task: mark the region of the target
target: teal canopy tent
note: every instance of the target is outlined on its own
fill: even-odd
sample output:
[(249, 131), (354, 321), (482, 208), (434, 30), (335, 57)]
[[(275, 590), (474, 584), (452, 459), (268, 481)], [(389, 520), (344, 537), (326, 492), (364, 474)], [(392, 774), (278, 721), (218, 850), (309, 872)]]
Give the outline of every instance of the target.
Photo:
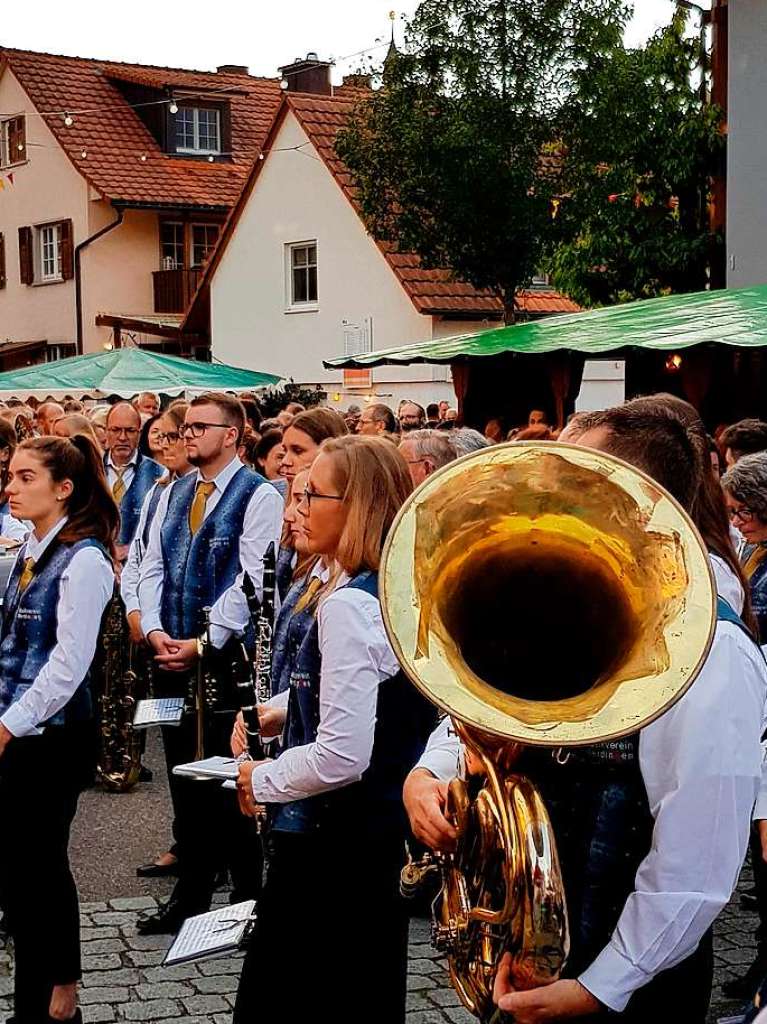
[(451, 363), (457, 396), (468, 422), (479, 423), (490, 416), (505, 414), (513, 422), (521, 422), (531, 404), (547, 406), (560, 422), (572, 409), (580, 387), (584, 360), (598, 358), (626, 359), (626, 396), (668, 390), (695, 403), (711, 424), (750, 415), (767, 416), (767, 362), (762, 351), (767, 345), (767, 284), (745, 288), (676, 295), (555, 317), (326, 361), (326, 368), (362, 368), (413, 363)]
[(229, 391), (247, 391), (274, 385), (281, 379), (277, 376), (218, 363), (209, 363), (171, 356), (133, 347), (50, 362), (0, 374), (0, 399), (10, 396), (61, 399), (65, 396), (103, 398), (115, 395), (126, 399), (145, 390), (173, 396), (210, 390)]

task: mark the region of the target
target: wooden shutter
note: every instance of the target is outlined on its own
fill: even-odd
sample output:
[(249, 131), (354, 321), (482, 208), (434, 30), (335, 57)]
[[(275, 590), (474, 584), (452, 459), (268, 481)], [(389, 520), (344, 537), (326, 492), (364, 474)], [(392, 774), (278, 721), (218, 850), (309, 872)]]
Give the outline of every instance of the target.
[(6, 282), (6, 270), (5, 247), (5, 235), (0, 231), (0, 289), (5, 288)]
[(33, 239), (32, 228), (28, 226), (18, 228), (19, 252), (20, 278), (21, 284), (31, 285), (34, 281), (34, 266)]
[(60, 222), (61, 255), (62, 279), (66, 281), (72, 279), (74, 275), (73, 227), (73, 221), (71, 219)]
[(8, 125), (8, 163), (11, 164), (26, 160), (27, 156), (26, 149), (26, 131), (25, 118), (22, 114), (9, 120)]

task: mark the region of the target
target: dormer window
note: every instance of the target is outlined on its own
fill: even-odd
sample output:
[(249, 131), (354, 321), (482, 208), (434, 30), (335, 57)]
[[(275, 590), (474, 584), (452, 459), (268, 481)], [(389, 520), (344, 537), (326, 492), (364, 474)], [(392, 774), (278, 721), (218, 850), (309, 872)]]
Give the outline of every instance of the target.
[(222, 152), (221, 141), (221, 112), (218, 107), (179, 106), (176, 116), (176, 152), (199, 155), (218, 155)]

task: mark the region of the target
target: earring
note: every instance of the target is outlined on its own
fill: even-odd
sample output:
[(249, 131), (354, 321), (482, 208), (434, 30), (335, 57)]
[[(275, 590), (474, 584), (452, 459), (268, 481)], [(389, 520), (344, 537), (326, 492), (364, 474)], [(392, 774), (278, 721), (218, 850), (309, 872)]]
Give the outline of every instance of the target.
[(56, 500), (60, 502), (64, 500), (65, 499), (61, 496), (57, 496)]

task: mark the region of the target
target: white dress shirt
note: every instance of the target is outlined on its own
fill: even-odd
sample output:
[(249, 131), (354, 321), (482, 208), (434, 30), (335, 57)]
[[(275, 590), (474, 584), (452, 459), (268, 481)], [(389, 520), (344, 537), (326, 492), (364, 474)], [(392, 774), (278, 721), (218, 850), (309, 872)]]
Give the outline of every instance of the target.
[[(578, 980), (601, 1002), (620, 1013), (633, 993), (659, 973), (688, 957), (731, 896), (747, 851), (751, 814), (762, 777), (760, 740), (767, 687), (767, 667), (755, 644), (734, 624), (719, 621), (710, 654), (692, 687), (671, 710), (641, 731), (639, 743), (640, 768), (654, 821), (652, 847), (638, 868), (634, 890), (629, 896), (609, 943)], [(440, 723), (418, 764), (446, 781), (455, 775), (454, 766), (459, 755), (459, 739)], [(453, 770), (448, 770), (451, 747)]]
[(744, 591), (740, 580), (726, 561), (716, 554), (709, 553), (709, 557), (716, 583), (717, 592), (730, 606), (738, 615), (742, 614), (744, 602)]
[(138, 588), (141, 563), (145, 553), (143, 538), (149, 506), (158, 483), (156, 483), (148, 492), (142, 504), (138, 525), (129, 547), (127, 558), (122, 568), (120, 579), (120, 587), (121, 595), (127, 615), (139, 610)]
[[(211, 639), (215, 647), (221, 648), (232, 635), (242, 633), (247, 626), (250, 616), (242, 585), (244, 570), (250, 575), (260, 601), (262, 592), (263, 558), (270, 541), (278, 548), (285, 503), (275, 489), (265, 482), (255, 490), (246, 508), (239, 544), (241, 570), (232, 585), (219, 596), (211, 610)], [(164, 566), (161, 542), (161, 533), (174, 483), (160, 499), (150, 530), (147, 549), (140, 566), (138, 589), (138, 598), (144, 634), (163, 629), (161, 617)], [(243, 464), (236, 456), (212, 481), (216, 486), (206, 501), (205, 518), (212, 513), (227, 487)], [(199, 469), (196, 473), (196, 483), (203, 479)]]
[(136, 449), (131, 457), (125, 465), (117, 467), (113, 461), (111, 454), (107, 453), (106, 468), (107, 481), (111, 491), (118, 478), (118, 469), (123, 473), (122, 478), (126, 491), (131, 486), (135, 473), (135, 469), (138, 458), (138, 449)]
[[(378, 599), (359, 589), (342, 588), (349, 578), (342, 574), (333, 593), (323, 600), (318, 611), (318, 637), (321, 656), (319, 726), (315, 742), (284, 750), (276, 760), (263, 762), (252, 773), (253, 796), (260, 803), (287, 803), (346, 786), (359, 780), (369, 765), (373, 748), (379, 684), (399, 672), (399, 665), (386, 635)], [(274, 706), (285, 706), (288, 691), (269, 702)]]
[[(16, 737), (41, 734), (40, 726), (65, 706), (85, 678), (95, 654), (103, 613), (113, 593), (114, 575), (112, 567), (102, 552), (97, 547), (87, 547), (76, 552), (62, 573), (56, 616), (56, 643), (47, 661), (30, 687), (5, 711), (0, 721)], [(65, 516), (39, 541), (32, 532), (18, 557), (22, 559), (30, 557), (37, 561), (67, 522)]]
[(30, 528), (23, 522), (18, 520), (9, 514), (5, 513), (0, 517), (0, 536), (7, 539), (15, 541), (23, 541), (30, 532)]

